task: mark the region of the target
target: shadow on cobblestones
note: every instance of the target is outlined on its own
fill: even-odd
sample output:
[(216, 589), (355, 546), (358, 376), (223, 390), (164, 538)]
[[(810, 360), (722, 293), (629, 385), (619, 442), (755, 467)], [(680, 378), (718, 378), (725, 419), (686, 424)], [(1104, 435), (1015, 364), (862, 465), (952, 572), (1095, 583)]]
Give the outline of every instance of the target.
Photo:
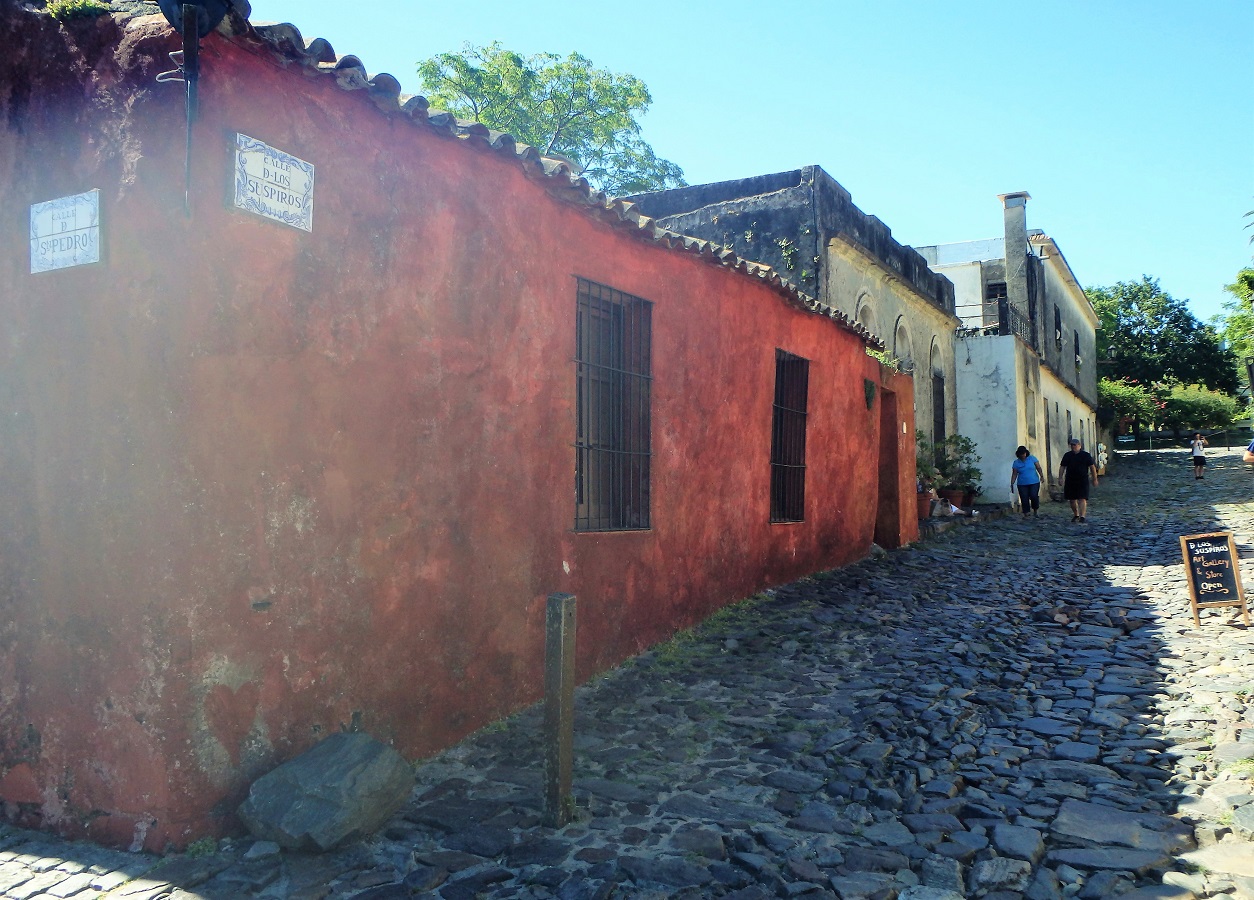
[(154, 859), (50, 842), (20, 831), (0, 834), (0, 896), (22, 900), (43, 896), (157, 898), (391, 898), (820, 897), (943, 900), (958, 898), (1254, 897), (1253, 794), (1254, 722), (1245, 701), (1254, 690), (1253, 643), (1229, 610), (1214, 611), (1193, 631), (1177, 536), (1212, 530), (1235, 530), (1245, 570), (1254, 531), (1254, 483), (1233, 454), (1217, 453), (1206, 481), (1194, 481), (1179, 451), (1133, 456), (1095, 492), (1088, 525), (1071, 524), (1065, 504), (1047, 504), (1040, 519), (1012, 519), (948, 532), (925, 544), (801, 580), (742, 602), (581, 688), (576, 698), (576, 822), (558, 831), (540, 825), (540, 710), (530, 709), (419, 765), (414, 799), (380, 836), (322, 857), (281, 853), (269, 845), (239, 840), (201, 858)]

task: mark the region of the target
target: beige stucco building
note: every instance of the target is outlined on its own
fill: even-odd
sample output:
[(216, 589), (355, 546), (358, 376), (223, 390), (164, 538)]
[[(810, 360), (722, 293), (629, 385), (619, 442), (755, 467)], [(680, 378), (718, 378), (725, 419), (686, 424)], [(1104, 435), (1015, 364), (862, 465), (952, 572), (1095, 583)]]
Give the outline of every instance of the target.
[(959, 321), (953, 313), (937, 305), (913, 285), (885, 269), (880, 261), (868, 257), (858, 244), (838, 235), (830, 240), (826, 249), (828, 262), (824, 297), (873, 333), (881, 335), (891, 355), (914, 376), (916, 431), (930, 441), (940, 440), (955, 430), (957, 399), (955, 387), (954, 333)]
[(958, 394), (955, 388), (954, 330), (961, 324), (955, 314), (953, 285), (943, 276), (933, 272), (920, 254), (895, 240), (885, 223), (855, 207), (849, 193), (818, 165), (787, 172), (652, 193), (631, 198), (666, 228), (725, 244), (741, 256), (768, 264), (810, 295), (845, 314), (881, 339), (900, 367), (913, 374), (916, 431), (932, 442), (956, 431)]

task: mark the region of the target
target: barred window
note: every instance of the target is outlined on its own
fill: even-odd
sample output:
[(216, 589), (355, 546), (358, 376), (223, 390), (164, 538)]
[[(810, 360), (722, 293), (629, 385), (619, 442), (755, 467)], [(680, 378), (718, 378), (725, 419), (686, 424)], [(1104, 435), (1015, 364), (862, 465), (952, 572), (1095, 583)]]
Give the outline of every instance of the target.
[(805, 447), (808, 387), (808, 360), (776, 349), (776, 373), (773, 415), (771, 459), (771, 522), (799, 522), (804, 520)]
[(577, 290), (576, 331), (576, 410), (575, 531), (637, 530), (650, 528), (651, 390), (651, 302), (579, 278)]

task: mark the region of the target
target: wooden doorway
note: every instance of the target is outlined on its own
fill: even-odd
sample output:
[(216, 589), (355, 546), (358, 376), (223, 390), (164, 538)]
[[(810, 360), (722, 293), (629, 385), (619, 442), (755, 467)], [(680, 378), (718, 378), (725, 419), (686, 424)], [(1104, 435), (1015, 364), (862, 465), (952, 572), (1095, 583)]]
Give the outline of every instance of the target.
[[(898, 441), (900, 426), (897, 415), (898, 405), (896, 395), (880, 386), (878, 393), (880, 406), (878, 491), (874, 540), (877, 545), (887, 549), (897, 548), (902, 542), (902, 519)], [(916, 514), (913, 508), (907, 512), (911, 515)]]

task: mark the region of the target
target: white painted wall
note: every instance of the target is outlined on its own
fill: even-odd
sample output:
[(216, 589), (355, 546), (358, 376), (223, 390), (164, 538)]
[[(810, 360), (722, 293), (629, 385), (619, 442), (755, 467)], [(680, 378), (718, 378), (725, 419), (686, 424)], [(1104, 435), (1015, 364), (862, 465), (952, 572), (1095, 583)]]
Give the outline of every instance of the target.
[(964, 327), (982, 327), (982, 306), (984, 293), (981, 264), (977, 261), (944, 266), (933, 264), (932, 269), (950, 279), (955, 288), (955, 303)]
[[(1009, 485), (1009, 468), (1015, 448), (1023, 443), (1048, 468), (1051, 482), (1056, 481), (1058, 462), (1068, 449), (1067, 416), (1070, 412), (1072, 433), (1082, 438), (1085, 448), (1093, 452), (1097, 442), (1095, 409), (1081, 398), (1080, 392), (1096, 398), (1095, 315), (1053, 241), (1047, 238), (1033, 246), (1034, 252), (1044, 252), (1045, 308), (1038, 311), (1046, 341), (1041, 357), (1013, 336), (981, 335), (958, 338), (955, 347), (958, 432), (975, 440), (980, 454), (987, 502), (1002, 500), (1002, 485)], [(1000, 260), (1005, 247), (1002, 238), (918, 248), (934, 269), (954, 283), (956, 303), (967, 327), (979, 327), (984, 291), (980, 260)], [(1062, 312), (1064, 339), (1062, 351), (1054, 346), (1053, 308), (1057, 305)], [(1075, 367), (1074, 332), (1080, 333), (1082, 368)]]
[(975, 335), (959, 337), (956, 342), (957, 408), (958, 432), (975, 441), (980, 459), (979, 466), (983, 474), (982, 484), (985, 502), (1000, 502), (1009, 496), (1010, 466), (1020, 439), (1023, 381), (1018, 343), (1013, 335)]

